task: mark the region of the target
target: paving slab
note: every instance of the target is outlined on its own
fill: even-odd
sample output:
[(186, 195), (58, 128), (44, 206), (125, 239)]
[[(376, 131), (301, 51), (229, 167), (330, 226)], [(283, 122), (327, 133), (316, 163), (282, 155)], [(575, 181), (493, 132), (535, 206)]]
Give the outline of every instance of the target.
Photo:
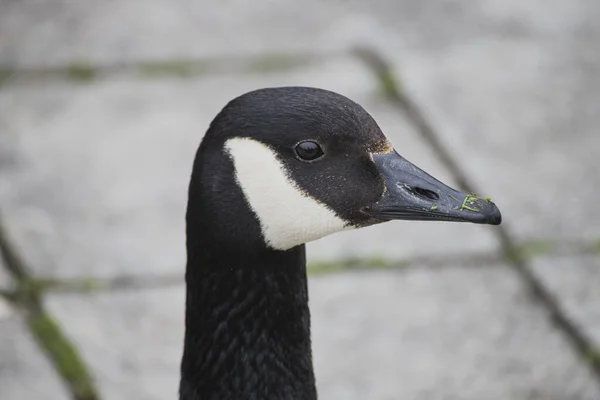
[(1, 296), (0, 297), (0, 321), (1, 321), (10, 317), (15, 313), (15, 311), (11, 304), (8, 300)]
[(324, 2), (311, 1), (301, 4), (291, 0), (253, 4), (240, 0), (215, 3), (210, 5), (192, 0), (143, 0), (100, 2), (93, 4), (85, 4), (68, 0), (54, 0), (48, 1), (26, 0), (22, 1), (3, 1), (0, 5), (0, 59), (5, 64), (24, 66), (44, 66), (66, 64), (75, 61), (103, 63), (124, 62), (143, 59), (159, 59), (197, 57), (211, 57), (289, 51), (309, 51), (338, 49), (351, 43), (359, 30), (367, 34), (370, 26), (358, 15), (345, 12), (340, 2)]
[[(0, 291), (6, 291), (12, 289), (12, 280), (5, 267), (2, 257), (0, 257)], [(1, 296), (0, 297), (0, 320), (1, 322), (4, 318), (8, 318), (14, 312), (8, 301)]]
[(579, 255), (581, 256), (551, 258), (547, 257), (535, 259), (531, 262), (533, 270), (539, 278), (558, 300), (562, 309), (570, 318), (593, 342), (596, 351), (600, 356), (600, 255)]
[(51, 365), (41, 352), (21, 318), (13, 312), (8, 316), (2, 317), (2, 298), (0, 298), (0, 399), (5, 400), (27, 400), (32, 399), (67, 400), (71, 398), (66, 389)]
[[(600, 136), (596, 133), (600, 118), (600, 54), (596, 51), (600, 33), (597, 22), (600, 11), (599, 3), (595, 1), (562, 2), (560, 6), (545, 6), (539, 1), (517, 3), (512, 1), (500, 8), (499, 2), (485, 1), (469, 10), (472, 18), (453, 19), (441, 13), (431, 13), (431, 26), (447, 26), (450, 22), (462, 21), (456, 33), (432, 38), (386, 49), (386, 56), (394, 62), (396, 72), (404, 78), (404, 88), (418, 103), (439, 133), (441, 142), (481, 190), (494, 199), (503, 211), (505, 224), (520, 240), (543, 236), (560, 239), (600, 237), (600, 214), (588, 211), (595, 206), (600, 189), (600, 176), (597, 172), (600, 153)], [(396, 21), (396, 37), (406, 36), (412, 31), (403, 29), (409, 20), (408, 16)], [(402, 17), (391, 12), (388, 18)]]
[[(444, 269), (410, 268), (400, 272), (347, 273), (311, 278), (309, 283), (313, 331), (314, 359), (320, 397), (327, 399), (439, 399), (482, 400), (495, 399), (594, 400), (600, 397), (600, 388), (583, 361), (578, 360), (561, 334), (549, 323), (544, 311), (534, 304), (513, 272), (503, 264), (476, 268), (453, 266)], [(184, 287), (171, 288), (82, 295), (53, 294), (47, 303), (91, 366), (103, 395), (108, 399), (171, 399), (177, 392), (179, 361), (182, 352)]]
[(37, 0), (5, 0), (0, 5), (0, 59), (4, 65), (33, 66), (68, 65), (73, 62), (118, 63), (152, 59), (172, 59), (302, 51), (313, 52), (337, 51), (358, 44), (368, 44), (391, 50), (406, 47), (444, 48), (452, 43), (461, 43), (490, 33), (513, 37), (539, 33), (557, 38), (577, 28), (578, 18), (597, 10), (596, 0), (582, 0), (554, 3), (550, 6), (542, 0), (485, 0), (475, 3), (464, 0), (417, 2), (410, 0), (376, 0), (368, 2), (357, 0), (304, 1), (282, 0), (253, 4), (240, 0), (215, 3), (208, 7), (203, 3), (190, 0), (139, 0), (100, 2), (88, 4), (66, 0), (52, 0), (41, 2)]
[[(31, 267), (39, 274), (67, 277), (80, 276), (104, 277), (117, 275), (182, 273), (185, 260), (184, 220), (188, 180), (195, 151), (211, 120), (226, 102), (244, 92), (261, 87), (288, 85), (308, 85), (332, 89), (348, 96), (363, 104), (375, 117), (399, 152), (434, 175), (453, 184), (449, 174), (400, 115), (383, 101), (377, 93), (377, 85), (363, 65), (354, 59), (344, 57), (291, 72), (277, 74), (204, 77), (193, 79), (132, 80), (124, 78), (78, 86), (57, 83), (5, 87), (0, 93), (0, 116), (5, 134), (0, 137), (0, 153), (5, 153), (8, 160), (0, 175), (0, 206), (14, 242)], [(494, 251), (496, 242), (489, 227), (463, 224), (406, 222), (386, 224), (363, 230), (342, 233), (308, 246), (311, 261), (353, 256), (406, 258), (419, 255)]]
[(549, 323), (544, 311), (535, 306), (516, 276), (501, 265), (471, 269), (451, 267), (433, 273), (425, 269), (411, 269), (401, 273), (342, 274), (312, 281), (314, 355), (321, 396), (327, 398), (364, 399), (489, 399), (596, 399), (600, 394), (600, 388), (582, 361), (578, 360), (560, 333)]
[(11, 278), (3, 263), (4, 263), (1, 257), (0, 258), (0, 290), (7, 290), (12, 287), (12, 283)]
[(47, 305), (62, 325), (66, 333), (74, 342), (84, 360), (90, 368), (102, 398), (113, 400), (138, 399), (153, 400), (177, 398), (180, 364), (183, 346), (185, 289), (181, 286), (175, 288), (94, 294), (90, 295), (51, 295), (47, 300)]

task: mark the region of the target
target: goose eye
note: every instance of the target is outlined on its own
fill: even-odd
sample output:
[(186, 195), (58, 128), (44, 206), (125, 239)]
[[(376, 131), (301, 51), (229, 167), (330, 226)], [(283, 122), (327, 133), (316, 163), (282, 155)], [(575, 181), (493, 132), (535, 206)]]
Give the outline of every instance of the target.
[(299, 143), (296, 147), (296, 152), (299, 157), (303, 160), (310, 161), (314, 160), (322, 156), (324, 153), (321, 148), (316, 142), (312, 141), (305, 141)]

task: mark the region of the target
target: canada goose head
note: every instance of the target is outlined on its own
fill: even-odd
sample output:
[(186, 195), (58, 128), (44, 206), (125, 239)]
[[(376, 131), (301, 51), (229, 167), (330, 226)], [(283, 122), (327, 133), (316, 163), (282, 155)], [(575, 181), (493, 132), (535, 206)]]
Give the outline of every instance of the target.
[(491, 202), (453, 189), (433, 178), (398, 154), (370, 115), (356, 103), (338, 94), (314, 88), (288, 87), (256, 90), (232, 100), (213, 120), (197, 152), (190, 183), (187, 213), (186, 324), (184, 351), (181, 367), (180, 398), (184, 400), (241, 398), (316, 400), (316, 392), (310, 345), (310, 323), (304, 244), (338, 231), (372, 225), (395, 219), (465, 221), (499, 225), (501, 218), (498, 208)]
[[(256, 239), (270, 249), (286, 250), (342, 230), (362, 227), (393, 220), (427, 220), (468, 222), (497, 225), (502, 221), (500, 211), (491, 201), (453, 189), (428, 174), (400, 155), (388, 140), (372, 117), (360, 105), (341, 95), (326, 90), (304, 87), (283, 87), (255, 90), (232, 100), (213, 121), (199, 149), (195, 167), (201, 177), (200, 182), (190, 186), (190, 206), (196, 202), (224, 225), (213, 232), (225, 240), (238, 244)], [(253, 219), (243, 215), (246, 210), (250, 210)]]

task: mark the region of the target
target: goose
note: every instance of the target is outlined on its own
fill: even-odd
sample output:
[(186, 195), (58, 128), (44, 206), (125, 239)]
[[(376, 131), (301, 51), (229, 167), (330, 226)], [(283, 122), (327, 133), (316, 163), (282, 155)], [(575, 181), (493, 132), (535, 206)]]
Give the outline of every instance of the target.
[(180, 400), (313, 400), (317, 398), (312, 359), (306, 266), (305, 244), (336, 232), (369, 226), (392, 220), (418, 220), (467, 222), (496, 225), (501, 223), (501, 213), (492, 201), (453, 189), (429, 175), (396, 152), (371, 115), (355, 102), (337, 93), (311, 87), (277, 87), (254, 90), (231, 100), (212, 121), (196, 152), (189, 185), (186, 218), (186, 245), (187, 249), (185, 327), (179, 391)]

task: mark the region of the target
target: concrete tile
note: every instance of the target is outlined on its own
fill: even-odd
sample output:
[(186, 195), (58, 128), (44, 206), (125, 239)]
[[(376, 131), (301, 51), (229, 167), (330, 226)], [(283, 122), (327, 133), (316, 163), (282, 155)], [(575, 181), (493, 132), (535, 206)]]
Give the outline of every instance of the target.
[[(509, 268), (500, 265), (477, 268), (450, 267), (443, 269), (413, 268), (402, 272), (348, 273), (310, 279), (310, 290), (315, 366), (320, 397), (335, 399), (458, 399), (462, 400), (517, 399), (593, 400), (600, 396), (600, 389), (583, 362), (577, 359), (561, 335), (553, 328), (542, 311), (533, 303)], [(175, 288), (106, 293), (85, 296), (57, 294), (51, 296), (48, 305), (80, 348), (85, 359), (89, 361), (105, 399), (161, 399), (176, 396), (183, 334), (183, 287)]]
[[(404, 88), (416, 99), (441, 135), (440, 139), (482, 191), (495, 200), (504, 213), (504, 222), (520, 240), (543, 236), (561, 239), (578, 238), (598, 238), (600, 234), (600, 215), (588, 211), (596, 205), (600, 187), (600, 176), (596, 173), (600, 149), (600, 136), (596, 133), (600, 118), (600, 82), (596, 78), (600, 72), (600, 57), (596, 49), (600, 34), (597, 22), (600, 10), (596, 1), (569, 2), (540, 12), (540, 2), (510, 2), (506, 7), (492, 6), (492, 0), (484, 8), (474, 7), (477, 18), (464, 20), (457, 31), (480, 32), (466, 37), (449, 35), (442, 46), (416, 42), (401, 49), (390, 47), (387, 56), (395, 62), (396, 71), (404, 77)], [(396, 33), (398, 37), (407, 34), (399, 20)], [(447, 15), (434, 14), (443, 27)]]
[(31, 336), (24, 323), (16, 314), (3, 318), (2, 313), (2, 301), (0, 297), (0, 384), (2, 400), (19, 400), (44, 398), (50, 400), (66, 400), (70, 399), (68, 392), (48, 361), (44, 356)]
[[(482, 38), (503, 37), (516, 40), (529, 37), (556, 40), (577, 33), (581, 28), (582, 21), (593, 21), (600, 11), (598, 3), (593, 0), (579, 0), (553, 3), (551, 7), (546, 7), (547, 3), (543, 0), (530, 0), (526, 2), (518, 0), (481, 0), (474, 2), (467, 0), (460, 0), (417, 2), (410, 0), (377, 0), (370, 2), (352, 0), (335, 2), (340, 8), (341, 15), (338, 21), (353, 15), (374, 30), (369, 34), (363, 33), (358, 26), (361, 35), (355, 34), (354, 40), (389, 51), (389, 55), (403, 57), (410, 49), (424, 49), (434, 51), (452, 51), (457, 47), (461, 47)], [(350, 34), (343, 30), (339, 34), (346, 36)]]
[[(12, 280), (10, 276), (5, 267), (4, 262), (0, 255), (0, 291), (4, 291), (12, 289)], [(7, 318), (12, 315), (14, 311), (10, 305), (7, 300), (0, 296), (0, 324), (3, 319)]]
[(357, 29), (367, 30), (364, 22), (354, 15), (346, 15), (339, 3), (310, 1), (302, 4), (292, 1), (266, 2), (254, 4), (239, 0), (215, 3), (210, 6), (191, 0), (144, 0), (103, 2), (87, 4), (65, 0), (53, 0), (42, 3), (36, 0), (27, 0), (22, 2), (4, 1), (0, 4), (0, 44), (0, 59), (5, 63), (23, 66), (56, 65), (79, 60), (107, 63), (155, 58), (208, 57), (267, 52), (294, 51), (313, 51), (339, 48), (351, 43)]
[(553, 4), (548, 8), (543, 0), (483, 0), (476, 3), (464, 0), (417, 2), (410, 0), (376, 0), (368, 2), (357, 0), (306, 1), (301, 4), (292, 0), (271, 1), (254, 4), (239, 0), (215, 3), (208, 7), (203, 3), (190, 0), (138, 0), (103, 2), (88, 4), (66, 0), (50, 0), (42, 3), (36, 0), (13, 1), (0, 2), (0, 58), (6, 65), (41, 66), (68, 64), (74, 61), (105, 63), (124, 62), (145, 59), (161, 59), (195, 57), (213, 57), (235, 55), (303, 51), (336, 51), (358, 44), (368, 44), (392, 50), (423, 47), (443, 49), (450, 45), (467, 42), (491, 33), (502, 36), (544, 35), (556, 38), (578, 29), (579, 20), (599, 11), (595, 0), (578, 0)]
[[(181, 273), (185, 262), (184, 245), (184, 219), (188, 180), (196, 148), (211, 120), (227, 101), (247, 91), (261, 87), (288, 85), (309, 85), (335, 90), (363, 104), (374, 116), (399, 152), (434, 175), (453, 184), (449, 175), (398, 113), (386, 106), (376, 94), (375, 83), (367, 70), (354, 59), (341, 58), (293, 72), (261, 76), (253, 75), (210, 77), (187, 80), (169, 79), (154, 81), (111, 80), (80, 86), (49, 84), (39, 87), (8, 87), (0, 93), (0, 118), (7, 134), (0, 137), (0, 154), (5, 153), (5, 166), (0, 176), (0, 206), (14, 240), (33, 269), (39, 274), (61, 276), (110, 276), (135, 273), (144, 274)], [(386, 225), (337, 235), (308, 246), (311, 261), (356, 256), (384, 256), (401, 258), (432, 253), (457, 253), (494, 250), (496, 244), (489, 228), (474, 225), (441, 223), (407, 223)]]
[(3, 297), (0, 296), (0, 321), (7, 319), (12, 316), (15, 312), (14, 308), (12, 306), (8, 300)]
[(182, 287), (158, 290), (141, 290), (89, 295), (91, 296), (67, 295), (51, 295), (47, 302), (48, 307), (63, 325), (66, 332), (78, 347), (82, 356), (90, 368), (102, 398), (113, 400), (147, 399), (145, 400), (176, 398), (178, 393), (179, 373), (183, 342), (185, 293)]
[(4, 263), (1, 257), (0, 258), (0, 290), (5, 290), (9, 289), (12, 285), (11, 277), (5, 268), (6, 268), (3, 263)]
[(595, 347), (600, 350), (600, 293), (598, 289), (600, 285), (600, 255), (582, 255), (581, 256), (550, 258), (540, 258), (532, 261), (532, 267), (539, 278), (558, 300), (563, 310), (594, 343)]
[(341, 274), (312, 280), (311, 291), (314, 345), (313, 351), (321, 397), (352, 399), (454, 399), (458, 400), (519, 399), (594, 399), (600, 397), (600, 388), (583, 361), (578, 360), (564, 338), (548, 321), (543, 311), (534, 305), (516, 276), (505, 266), (483, 266), (479, 269), (447, 268), (434, 273), (426, 269), (409, 269), (402, 273)]

